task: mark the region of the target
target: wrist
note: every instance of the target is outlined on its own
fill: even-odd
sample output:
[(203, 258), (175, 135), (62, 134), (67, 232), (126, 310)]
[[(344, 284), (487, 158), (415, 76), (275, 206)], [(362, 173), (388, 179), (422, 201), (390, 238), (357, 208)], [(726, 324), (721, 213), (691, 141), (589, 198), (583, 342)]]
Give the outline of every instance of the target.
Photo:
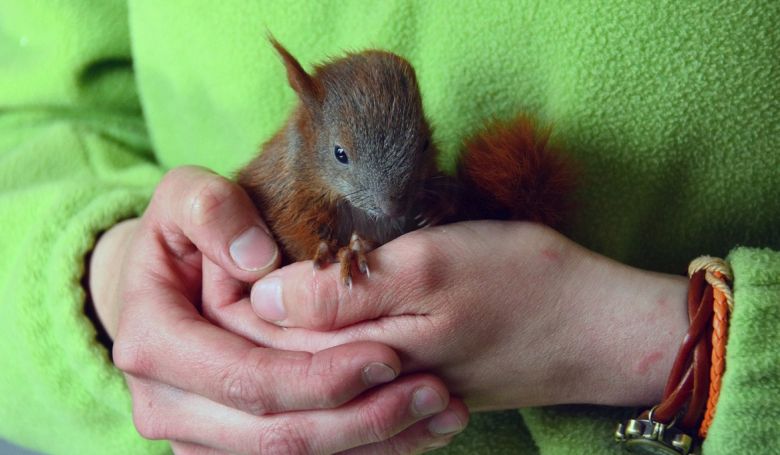
[(106, 232), (98, 239), (89, 262), (89, 289), (97, 318), (112, 340), (115, 336), (117, 330), (121, 301), (118, 297), (118, 288), (124, 254), (140, 219), (135, 218), (118, 223)]
[(581, 294), (588, 311), (579, 321), (577, 333), (581, 336), (582, 358), (586, 360), (587, 370), (582, 372), (584, 379), (582, 392), (588, 396), (587, 403), (618, 406), (646, 405), (660, 400), (677, 351), (689, 326), (686, 305), (688, 280), (681, 276), (657, 273), (638, 269), (621, 264), (588, 251), (585, 258), (578, 264)]

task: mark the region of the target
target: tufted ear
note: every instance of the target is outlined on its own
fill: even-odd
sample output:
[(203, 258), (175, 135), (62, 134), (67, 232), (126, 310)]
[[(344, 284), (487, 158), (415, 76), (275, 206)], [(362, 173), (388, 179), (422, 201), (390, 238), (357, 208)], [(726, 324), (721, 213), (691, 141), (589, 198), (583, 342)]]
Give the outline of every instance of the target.
[(302, 68), (300, 64), (273, 36), (269, 35), (268, 39), (281, 57), (287, 71), (288, 81), (290, 85), (304, 103), (310, 106), (313, 104), (318, 105), (322, 102), (322, 91), (318, 82)]

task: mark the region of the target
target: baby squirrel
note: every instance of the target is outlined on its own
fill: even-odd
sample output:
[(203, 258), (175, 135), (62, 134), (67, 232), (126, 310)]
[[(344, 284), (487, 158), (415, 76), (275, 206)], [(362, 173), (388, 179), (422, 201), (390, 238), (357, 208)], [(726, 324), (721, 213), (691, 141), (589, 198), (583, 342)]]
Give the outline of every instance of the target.
[(467, 141), (454, 178), (439, 172), (435, 161), (437, 150), (431, 140), (431, 129), (423, 111), (421, 96), (414, 69), (406, 60), (390, 52), (371, 50), (351, 54), (315, 67), (310, 75), (276, 39), (269, 38), (285, 65), (289, 83), (300, 99), (285, 125), (262, 147), (262, 152), (237, 173), (237, 181), (253, 200), (280, 244), (285, 262), (313, 259), (317, 268), (337, 257), (344, 284), (351, 287), (353, 259), (361, 273), (369, 275), (366, 252), (409, 231), (435, 223), (474, 219), (524, 219), (556, 225), (563, 217), (573, 185), (570, 167), (561, 155), (547, 147), (547, 132), (537, 132), (532, 121), (522, 115), (508, 123), (496, 123)]

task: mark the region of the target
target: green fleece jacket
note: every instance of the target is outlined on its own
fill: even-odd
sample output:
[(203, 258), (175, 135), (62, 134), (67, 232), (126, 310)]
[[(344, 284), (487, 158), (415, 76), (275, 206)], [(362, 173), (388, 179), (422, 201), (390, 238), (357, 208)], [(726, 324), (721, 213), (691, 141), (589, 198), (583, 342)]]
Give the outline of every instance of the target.
[[(347, 50), (381, 47), (405, 55), (417, 69), (426, 109), (443, 152), (442, 165), (450, 168), (461, 140), (489, 119), (526, 111), (554, 126), (554, 139), (580, 162), (583, 180), (578, 212), (567, 234), (586, 247), (637, 267), (682, 274), (689, 260), (701, 254), (728, 256), (735, 273), (735, 305), (722, 396), (705, 448), (707, 454), (768, 453), (780, 447), (780, 194), (780, 1), (600, 1), (283, 1), (3, 0), (0, 7), (0, 295), (0, 436), (29, 447), (57, 454), (152, 454), (170, 451), (167, 443), (143, 441), (132, 426), (130, 396), (83, 310), (85, 259), (100, 232), (122, 219), (140, 214), (166, 168), (197, 163), (227, 175), (246, 162), (283, 122), (295, 99), (279, 62), (264, 38), (269, 30), (306, 66)], [(616, 421), (633, 410), (570, 406), (475, 415), (469, 428), (448, 450), (452, 453), (501, 453), (554, 454), (619, 453), (610, 439)]]

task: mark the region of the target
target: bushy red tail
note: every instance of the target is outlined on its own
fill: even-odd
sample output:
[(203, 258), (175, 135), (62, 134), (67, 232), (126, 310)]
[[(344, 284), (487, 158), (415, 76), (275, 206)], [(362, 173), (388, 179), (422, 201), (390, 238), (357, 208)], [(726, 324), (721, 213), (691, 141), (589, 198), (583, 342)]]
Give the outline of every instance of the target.
[(458, 180), (461, 191), (460, 199), (462, 204), (458, 218), (481, 219), (530, 220), (555, 227), (560, 225), (571, 209), (571, 201), (575, 185), (575, 174), (571, 165), (560, 152), (549, 146), (549, 130), (538, 130), (532, 120), (524, 116), (520, 116), (511, 121), (493, 123), (467, 141), (458, 166)]

